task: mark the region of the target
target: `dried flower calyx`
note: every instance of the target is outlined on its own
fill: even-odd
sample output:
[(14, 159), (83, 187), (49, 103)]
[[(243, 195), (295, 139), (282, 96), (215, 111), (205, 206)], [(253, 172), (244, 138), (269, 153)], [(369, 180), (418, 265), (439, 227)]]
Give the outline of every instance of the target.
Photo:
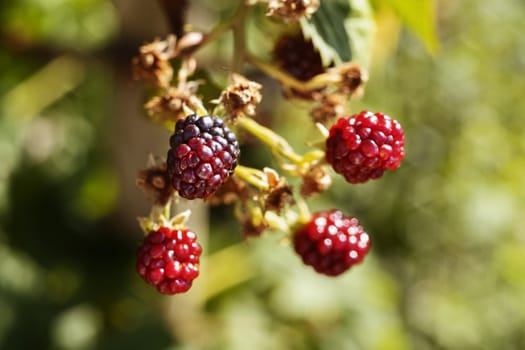
[(174, 190), (170, 183), (165, 161), (155, 160), (152, 157), (149, 162), (150, 164), (147, 168), (140, 171), (136, 181), (136, 185), (154, 200), (155, 204), (163, 206), (169, 202), (174, 194)]
[(185, 107), (195, 111), (200, 103), (200, 101), (195, 94), (199, 84), (195, 82), (190, 82), (176, 88), (171, 87), (163, 94), (152, 97), (144, 106), (147, 111), (149, 116), (155, 121), (159, 122), (176, 121), (185, 117), (187, 114)]
[(324, 125), (330, 122), (343, 115), (348, 111), (346, 106), (348, 98), (347, 96), (341, 93), (329, 93), (321, 95), (319, 105), (310, 111), (310, 115), (315, 123), (320, 123)]
[(364, 90), (364, 86), (368, 79), (368, 74), (366, 70), (358, 64), (354, 63), (347, 63), (337, 68), (337, 72), (340, 77), (340, 81), (338, 85), (338, 89), (340, 92), (350, 96), (355, 96), (359, 97), (363, 94)]
[(139, 55), (133, 58), (133, 74), (135, 79), (143, 79), (149, 81), (154, 85), (160, 87), (168, 87), (173, 77), (173, 69), (168, 61), (174, 57), (175, 57), (176, 49), (176, 37), (173, 35), (169, 35), (165, 40), (155, 39), (153, 42), (145, 44), (139, 48)]
[(318, 10), (320, 4), (319, 0), (268, 0), (268, 6), (267, 15), (281, 17), (290, 20), (297, 20), (303, 17), (309, 18), (314, 13)]
[(328, 172), (326, 166), (322, 165), (316, 165), (309, 169), (307, 173), (302, 176), (302, 182), (300, 190), (301, 195), (307, 197), (318, 194), (326, 190), (331, 186), (332, 182), (332, 178)]
[(262, 98), (260, 91), (261, 85), (255, 82), (249, 80), (238, 74), (232, 74), (232, 81), (225, 91), (223, 91), (218, 101), (218, 102), (222, 104), (228, 116), (233, 119), (233, 120), (241, 115), (254, 116), (256, 107), (260, 102)]

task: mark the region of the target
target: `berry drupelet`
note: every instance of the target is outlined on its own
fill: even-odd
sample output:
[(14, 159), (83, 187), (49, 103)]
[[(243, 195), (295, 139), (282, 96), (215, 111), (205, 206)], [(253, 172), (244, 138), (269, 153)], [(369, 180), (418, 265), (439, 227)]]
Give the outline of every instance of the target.
[(354, 265), (360, 263), (367, 253), (370, 247), (370, 240), (368, 235), (359, 224), (357, 219), (344, 216), (342, 212), (338, 210), (331, 210), (329, 211), (319, 212), (314, 214), (309, 222), (296, 230), (293, 239), (294, 249), (300, 256), (305, 264), (313, 267), (319, 273), (329, 276), (336, 276), (341, 274)]
[(197, 236), (193, 231), (186, 229), (171, 229), (167, 227), (162, 227), (157, 230), (149, 233), (144, 239), (137, 251), (137, 260), (136, 269), (139, 275), (149, 284), (155, 287), (159, 293), (171, 295), (188, 291), (192, 285), (193, 280), (199, 275), (199, 259), (202, 251), (201, 247), (196, 240)]
[(170, 138), (170, 149), (167, 155), (167, 170), (172, 185), (178, 192), (180, 196), (187, 199), (206, 198), (215, 192), (231, 174), (236, 166), (240, 152), (238, 142), (234, 133), (224, 124), (223, 120), (215, 116), (203, 116), (191, 115), (176, 122), (174, 134)]
[(374, 113), (367, 111), (363, 111), (358, 114), (348, 117), (342, 117), (330, 128), (329, 135), (326, 141), (326, 159), (336, 172), (344, 176), (348, 183), (361, 183), (381, 177), (386, 170), (396, 170), (404, 157), (404, 148), (405, 138), (403, 129), (397, 121), (382, 113)]

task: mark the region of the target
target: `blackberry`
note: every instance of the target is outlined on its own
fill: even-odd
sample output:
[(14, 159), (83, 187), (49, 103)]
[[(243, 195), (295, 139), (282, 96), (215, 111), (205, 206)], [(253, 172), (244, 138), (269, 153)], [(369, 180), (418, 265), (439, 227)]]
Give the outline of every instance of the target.
[(368, 235), (359, 224), (356, 218), (344, 216), (342, 212), (338, 210), (331, 210), (329, 211), (319, 212), (314, 214), (309, 222), (298, 229), (295, 233), (293, 239), (294, 248), (297, 253), (305, 264), (311, 266), (319, 273), (331, 276), (336, 276), (341, 274), (354, 265), (360, 263), (364, 258), (370, 247), (370, 240)]
[(206, 198), (215, 192), (231, 174), (236, 166), (240, 152), (238, 142), (234, 133), (224, 124), (223, 120), (215, 116), (203, 116), (191, 115), (176, 122), (174, 134), (170, 138), (170, 149), (167, 155), (167, 170), (172, 185), (178, 192), (180, 196), (187, 199)]
[(310, 40), (305, 39), (301, 32), (298, 34), (290, 35), (290, 34), (282, 36), (277, 42), (274, 48), (273, 54), (274, 60), (279, 68), (301, 81), (307, 81), (319, 74), (325, 71), (320, 54), (315, 48), (313, 44)]
[(155, 287), (157, 291), (163, 294), (173, 294), (182, 293), (188, 291), (192, 285), (193, 280), (199, 275), (199, 260), (202, 250), (202, 248), (196, 240), (197, 236), (193, 231), (186, 229), (171, 229), (167, 227), (162, 227), (157, 230), (149, 233), (144, 239), (137, 251), (137, 258), (136, 269), (139, 275), (149, 284)]
[(374, 113), (367, 111), (363, 111), (358, 114), (348, 117), (341, 117), (330, 129), (329, 136), (326, 141), (326, 159), (336, 172), (344, 176), (348, 183), (361, 183), (381, 177), (386, 170), (396, 170), (404, 157), (404, 148), (405, 138), (403, 129), (397, 121), (381, 113)]
[[(326, 72), (320, 54), (313, 45), (312, 41), (305, 39), (301, 32), (298, 34), (288, 34), (281, 37), (275, 45), (273, 52), (273, 58), (275, 63), (282, 71), (286, 72), (298, 80), (303, 81), (307, 81), (319, 74)], [(323, 88), (310, 91), (300, 91), (292, 88), (284, 92), (285, 97), (294, 97), (309, 100), (314, 99)]]

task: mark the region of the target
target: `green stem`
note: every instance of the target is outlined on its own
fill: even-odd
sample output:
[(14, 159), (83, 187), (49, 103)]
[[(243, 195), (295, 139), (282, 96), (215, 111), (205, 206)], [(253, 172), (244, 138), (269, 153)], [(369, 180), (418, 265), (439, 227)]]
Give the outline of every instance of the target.
[(285, 73), (280, 70), (274, 66), (267, 63), (254, 56), (247, 53), (245, 56), (247, 61), (271, 77), (277, 80), (286, 86), (294, 88), (301, 91), (304, 89), (303, 85), (304, 83)]
[(250, 54), (246, 53), (245, 56), (247, 61), (249, 62), (268, 75), (277, 80), (283, 85), (297, 90), (302, 92), (306, 92), (322, 88), (328, 85), (338, 83), (340, 80), (340, 76), (329, 73), (325, 73), (319, 74), (307, 81), (301, 81), (288, 74)]
[(250, 184), (256, 187), (261, 190), (268, 190), (269, 186), (266, 180), (266, 175), (260, 170), (240, 165), (235, 168), (234, 173), (235, 175), (241, 178)]
[(239, 9), (234, 17), (236, 20), (233, 24), (233, 31), (234, 47), (232, 65), (232, 72), (242, 72), (242, 69), (245, 58), (246, 44), (246, 34), (245, 30), (246, 22), (246, 16), (248, 12), (248, 6), (243, 2), (241, 2)]
[(162, 217), (169, 221), (171, 217), (171, 206), (172, 202), (171, 200), (162, 208), (161, 215)]
[(208, 33), (205, 36), (201, 46), (214, 41), (230, 30), (235, 26), (238, 21), (242, 20), (244, 21), (245, 14), (243, 14), (246, 10), (246, 6), (243, 2), (236, 11), (230, 18), (225, 21), (221, 22), (216, 26)]
[(205, 36), (201, 44), (202, 47), (206, 44), (214, 41), (225, 33), (230, 30), (234, 22), (234, 18), (230, 18), (229, 20), (220, 23), (215, 27), (208, 33)]
[(300, 197), (296, 199), (296, 203), (298, 207), (299, 211), (299, 217), (297, 221), (298, 224), (305, 224), (310, 221), (312, 216), (309, 209), (307, 204), (303, 197)]
[(241, 115), (236, 121), (236, 123), (256, 137), (271, 148), (275, 152), (281, 155), (296, 164), (301, 164), (302, 160), (301, 156), (297, 154), (284, 138), (277, 134), (272, 130), (261, 125), (252, 119)]

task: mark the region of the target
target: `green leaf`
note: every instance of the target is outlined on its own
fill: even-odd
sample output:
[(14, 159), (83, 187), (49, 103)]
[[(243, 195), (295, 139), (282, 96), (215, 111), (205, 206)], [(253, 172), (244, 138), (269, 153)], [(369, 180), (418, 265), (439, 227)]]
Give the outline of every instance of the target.
[(328, 1), (322, 1), (319, 10), (314, 14), (310, 20), (303, 19), (301, 22), (302, 29), (305, 37), (310, 38), (315, 46), (320, 52), (324, 65), (327, 66), (333, 63), (338, 64), (342, 62), (347, 62), (351, 60), (357, 60), (365, 64), (368, 60), (371, 50), (372, 40), (372, 36), (375, 26), (370, 5), (368, 0), (332, 0)]
[(310, 38), (315, 46), (319, 49), (324, 65), (328, 65), (333, 62), (338, 63), (342, 61), (349, 61), (351, 58), (350, 40), (344, 24), (345, 19), (350, 15), (351, 9), (348, 0), (333, 0), (329, 1), (322, 1), (319, 10), (308, 20), (305, 19), (301, 20), (301, 26), (305, 37)]
[(439, 49), (439, 42), (437, 37), (435, 21), (436, 16), (435, 11), (435, 0), (384, 0), (382, 3), (392, 9), (406, 25), (410, 29), (423, 41), (429, 52), (434, 53)]
[(374, 33), (376, 28), (374, 19), (372, 9), (368, 0), (349, 0), (351, 11), (351, 13), (345, 21), (345, 28), (350, 40), (350, 44), (352, 52), (352, 60), (357, 61), (365, 66), (367, 66), (370, 61), (373, 47)]

